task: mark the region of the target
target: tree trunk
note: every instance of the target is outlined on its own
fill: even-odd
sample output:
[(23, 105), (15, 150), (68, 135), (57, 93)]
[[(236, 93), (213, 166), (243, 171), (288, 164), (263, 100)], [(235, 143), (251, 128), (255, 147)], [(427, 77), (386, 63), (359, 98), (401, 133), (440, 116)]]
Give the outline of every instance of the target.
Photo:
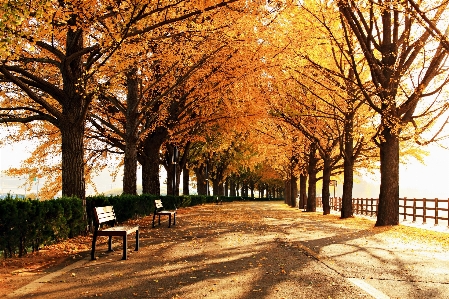
[(189, 170), (187, 167), (187, 165), (186, 164), (183, 168), (182, 172), (183, 180), (183, 195), (190, 195), (189, 189), (190, 179), (190, 175)]
[(218, 179), (212, 179), (212, 186), (213, 190), (212, 191), (212, 195), (217, 196), (215, 195), (220, 195), (219, 192), (219, 183), (220, 183)]
[(309, 154), (308, 173), (309, 178), (308, 193), (307, 207), (306, 211), (309, 212), (316, 212), (316, 187), (317, 177), (316, 179), (317, 172), (316, 167), (317, 163), (316, 152), (317, 149), (315, 143), (311, 143), (310, 146)]
[(224, 184), (224, 196), (227, 197), (228, 197), (229, 191), (228, 192), (229, 188), (229, 177), (227, 177)]
[(242, 186), (242, 196), (244, 197), (248, 197), (248, 191), (249, 187), (248, 189), (248, 184), (246, 183), (245, 182)]
[(144, 141), (142, 151), (140, 151), (138, 157), (139, 161), (142, 166), (142, 192), (145, 194), (160, 195), (160, 188), (159, 169), (160, 159), (159, 152), (162, 144), (167, 136), (167, 129), (159, 127), (153, 132), (146, 137)]
[(127, 75), (127, 85), (128, 91), (127, 98), (125, 136), (124, 172), (123, 179), (123, 193), (126, 194), (137, 195), (137, 140), (138, 142), (137, 132), (136, 115), (138, 103), (138, 86), (137, 69), (133, 68)]
[(381, 181), (376, 226), (399, 225), (399, 137), (388, 127), (383, 129), (382, 134), (383, 139), (380, 143), (380, 165)]
[(299, 209), (303, 209), (307, 202), (307, 177), (305, 174), (301, 173), (300, 176), (300, 189), (299, 193), (300, 193), (299, 205)]
[(159, 168), (159, 151), (152, 150), (154, 151), (148, 151), (145, 158), (141, 159), (140, 164), (141, 162), (142, 168), (142, 193), (145, 194), (160, 195), (160, 191)]
[(331, 160), (330, 155), (329, 153), (325, 153), (323, 159), (323, 178), (322, 195), (323, 215), (327, 215), (330, 214), (330, 206), (329, 202), (330, 196), (329, 186), (330, 184), (331, 170), (332, 166), (331, 165)]
[(295, 208), (298, 203), (297, 202), (298, 188), (297, 184), (298, 182), (298, 178), (294, 175), (292, 175), (291, 180), (291, 202), (290, 206)]
[(137, 143), (137, 139), (131, 138), (125, 140), (126, 144), (125, 145), (124, 166), (123, 185), (123, 193), (128, 194), (137, 195), (137, 148), (136, 150)]
[(62, 142), (62, 195), (70, 197), (73, 196), (81, 199), (85, 198), (84, 164), (84, 148), (83, 144), (84, 138), (84, 121), (76, 123), (62, 123), (60, 127)]
[(230, 194), (229, 193), (230, 197), (235, 197), (236, 195), (236, 185), (234, 179), (230, 179), (230, 192), (229, 190)]
[(354, 158), (353, 131), (353, 114), (347, 114), (345, 119), (344, 132), (344, 173), (343, 192), (342, 199), (341, 218), (349, 218), (353, 216), (352, 198), (353, 186), (353, 178), (354, 164), (355, 156)]
[(194, 170), (197, 182), (197, 194), (200, 195), (206, 195), (207, 191), (206, 180), (206, 175), (205, 168), (202, 164), (200, 167), (196, 168), (194, 168)]
[[(62, 196), (75, 196), (84, 200), (85, 196), (85, 190), (84, 169), (85, 165), (84, 156), (84, 131), (86, 118), (84, 108), (88, 106), (87, 104), (89, 100), (85, 98), (83, 91), (80, 85), (84, 70), (82, 56), (74, 54), (82, 50), (84, 46), (83, 39), (83, 33), (81, 29), (73, 30), (69, 29), (67, 33), (66, 53), (66, 57), (73, 55), (77, 58), (71, 60), (69, 64), (64, 64), (61, 68), (61, 73), (63, 81), (63, 91), (68, 100), (62, 101), (64, 118), (59, 120), (60, 124), (59, 128), (61, 132), (62, 143), (61, 147), (62, 155)], [(73, 14), (67, 23), (76, 26), (77, 22), (77, 16)]]
[(179, 165), (170, 163), (169, 164), (165, 166), (165, 168), (167, 176), (166, 181), (166, 185), (167, 193), (168, 195), (179, 196), (179, 181), (180, 177), (177, 169)]
[(284, 201), (287, 205), (291, 206), (291, 197), (292, 199), (291, 190), (292, 189), (291, 186), (292, 180), (290, 179), (288, 179), (284, 181), (284, 185), (285, 195)]
[(224, 183), (222, 182), (220, 182), (218, 186), (218, 194), (220, 195), (224, 195)]

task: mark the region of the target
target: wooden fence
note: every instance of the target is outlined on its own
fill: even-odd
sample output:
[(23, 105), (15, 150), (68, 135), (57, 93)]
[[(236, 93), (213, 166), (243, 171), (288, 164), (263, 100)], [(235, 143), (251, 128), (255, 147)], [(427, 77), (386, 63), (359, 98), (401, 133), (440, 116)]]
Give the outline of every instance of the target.
[[(399, 205), (399, 210), (400, 220), (408, 220), (416, 222), (418, 218), (421, 219), (423, 224), (427, 223), (428, 219), (433, 219), (433, 225), (439, 225), (439, 220), (446, 221), (449, 227), (449, 199), (442, 200), (437, 198), (433, 199), (416, 199), (400, 198)], [(378, 199), (372, 199), (353, 198), (353, 213), (359, 215), (364, 215), (373, 217), (377, 216), (378, 203)], [(340, 211), (342, 204), (342, 199), (339, 197), (330, 197), (330, 204), (331, 210)], [(316, 201), (317, 207), (322, 207), (322, 201), (321, 197), (317, 197)]]

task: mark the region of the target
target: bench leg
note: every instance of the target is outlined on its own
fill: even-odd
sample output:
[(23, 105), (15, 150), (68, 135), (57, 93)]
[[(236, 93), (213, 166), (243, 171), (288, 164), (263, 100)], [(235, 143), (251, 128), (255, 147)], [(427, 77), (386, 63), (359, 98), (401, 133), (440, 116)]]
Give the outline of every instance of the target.
[(108, 243), (108, 251), (111, 252), (113, 251), (112, 246), (112, 236), (109, 236)]
[(96, 243), (97, 235), (96, 231), (94, 231), (92, 243), (91, 258), (91, 260), (95, 260), (96, 259), (95, 256), (95, 251)]
[(136, 246), (135, 251), (138, 251), (139, 249), (139, 230), (137, 230), (136, 233)]
[(176, 213), (174, 213), (173, 216), (173, 225), (176, 225)]
[(154, 229), (155, 225), (155, 220), (156, 214), (155, 212), (153, 216), (152, 226)]
[(126, 260), (127, 258), (127, 235), (124, 235), (123, 238), (123, 255), (122, 260)]

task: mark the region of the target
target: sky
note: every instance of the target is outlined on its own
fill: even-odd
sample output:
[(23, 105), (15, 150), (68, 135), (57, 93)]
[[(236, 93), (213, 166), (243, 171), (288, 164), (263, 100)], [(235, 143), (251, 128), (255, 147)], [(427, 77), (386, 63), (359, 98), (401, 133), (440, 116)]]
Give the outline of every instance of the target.
[[(400, 197), (415, 198), (430, 198), (449, 199), (449, 175), (447, 174), (449, 170), (449, 150), (444, 149), (436, 145), (432, 145), (427, 148), (430, 154), (425, 159), (425, 166), (411, 157), (407, 165), (400, 164)], [(375, 174), (356, 178), (354, 183), (353, 198), (378, 198), (380, 179), (380, 174)], [(13, 147), (8, 145), (0, 148), (0, 170), (5, 170), (10, 167), (18, 167), (21, 161), (27, 157), (29, 153), (16, 149), (22, 148), (19, 144)], [(123, 186), (120, 175), (114, 182), (106, 170), (100, 175), (93, 180), (97, 183), (98, 193), (106, 193), (112, 189), (118, 189)], [(0, 193), (24, 194), (24, 188), (18, 188), (24, 182), (24, 178), (9, 178), (2, 174), (0, 176)], [(336, 197), (341, 197), (342, 193), (342, 178), (338, 182), (335, 192)], [(35, 193), (42, 182), (35, 181), (31, 192)], [(88, 196), (94, 194), (94, 190), (90, 188), (87, 191)], [(165, 180), (164, 174), (161, 172), (161, 183)], [(140, 182), (140, 169), (138, 175), (138, 185)], [(334, 193), (332, 186), (330, 192), (332, 197)], [(322, 193), (317, 190), (318, 197)]]

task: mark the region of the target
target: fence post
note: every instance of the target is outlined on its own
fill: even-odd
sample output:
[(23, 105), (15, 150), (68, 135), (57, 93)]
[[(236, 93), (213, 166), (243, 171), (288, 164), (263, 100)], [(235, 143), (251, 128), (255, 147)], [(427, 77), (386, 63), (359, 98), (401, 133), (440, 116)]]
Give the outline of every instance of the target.
[(438, 224), (438, 198), (435, 198), (435, 226), (439, 225)]
[[(362, 215), (366, 215), (366, 214), (368, 210), (368, 198), (363, 198), (362, 200)], [(365, 203), (364, 205), (363, 203), (364, 201)]]
[(379, 211), (379, 198), (376, 198), (376, 218), (377, 216), (377, 215)]
[(363, 211), (363, 198), (360, 198), (358, 202), (358, 214), (361, 215), (362, 215)]
[(370, 199), (366, 198), (366, 202), (365, 215), (368, 216), (369, 214), (369, 200)]
[(370, 216), (372, 217), (374, 213), (374, 201), (372, 197), (371, 200), (370, 210), (371, 210)]
[(403, 219), (405, 222), (406, 218), (406, 214), (407, 216), (406, 209), (406, 199), (408, 198), (404, 197), (403, 199), (404, 205), (404, 210), (403, 208), (404, 212), (404, 217)]
[(363, 203), (363, 198), (359, 198), (359, 201), (356, 203), (358, 203), (359, 215), (362, 215)]
[(416, 198), (414, 198), (413, 201), (413, 223), (417, 222), (416, 221)]
[(426, 224), (426, 198), (423, 198), (423, 224)]
[(360, 205), (360, 215), (363, 215), (364, 211), (364, 198), (361, 198)]
[(359, 210), (358, 214), (361, 215), (363, 214), (363, 198), (360, 198), (358, 202), (358, 212)]

